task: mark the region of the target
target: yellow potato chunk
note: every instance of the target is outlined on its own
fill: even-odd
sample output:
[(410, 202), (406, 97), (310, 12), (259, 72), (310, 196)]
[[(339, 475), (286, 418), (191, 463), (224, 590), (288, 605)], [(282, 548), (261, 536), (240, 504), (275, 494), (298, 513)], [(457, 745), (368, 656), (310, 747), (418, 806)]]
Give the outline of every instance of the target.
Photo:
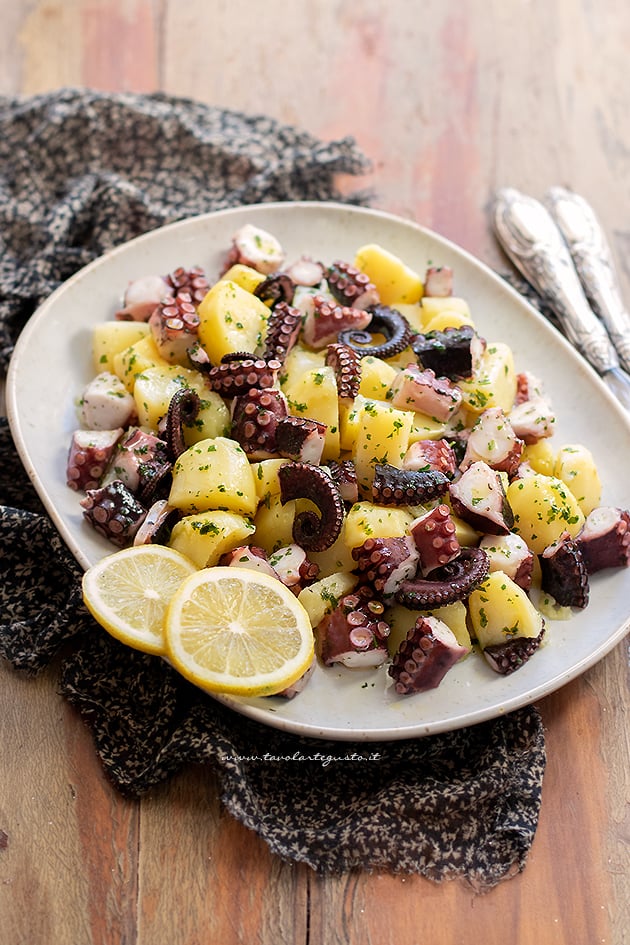
[(532, 603), (525, 591), (514, 582), (502, 571), (493, 571), (482, 584), (472, 591), (468, 599), (468, 607), (473, 635), (483, 649), (489, 646), (502, 644), (517, 637), (537, 638), (543, 628), (543, 619)]
[(366, 400), (361, 408), (358, 420), (358, 431), (353, 451), (353, 455), (359, 487), (363, 492), (371, 488), (374, 472), (374, 465), (387, 463), (400, 468), (409, 444), (410, 433), (414, 417), (413, 412), (399, 410), (382, 401)]
[(350, 572), (357, 566), (352, 556), (351, 549), (347, 546), (345, 535), (346, 521), (344, 520), (340, 534), (332, 546), (321, 552), (309, 553), (309, 559), (318, 565), (319, 569), (319, 577), (322, 578), (341, 571)]
[(585, 517), (572, 493), (562, 480), (536, 473), (521, 479), (514, 480), (507, 488), (507, 498), (514, 514), (514, 531), (524, 539), (531, 550), (536, 554), (541, 554), (547, 546), (560, 538), (566, 530), (572, 538), (576, 536), (584, 523)]
[(202, 440), (189, 448), (177, 458), (173, 468), (173, 480), (169, 498), (170, 505), (190, 513), (219, 509), (231, 511), (245, 515), (254, 515), (258, 504), (253, 471), (245, 453), (237, 442), (225, 437), (216, 437)]
[(264, 502), (268, 504), (270, 497), (279, 495), (280, 491), (280, 485), (278, 477), (278, 472), (281, 467), (290, 461), (286, 459), (268, 459), (255, 462), (252, 465), (256, 491), (259, 503)]
[(145, 338), (150, 332), (149, 326), (146, 322), (122, 321), (110, 321), (97, 324), (94, 328), (92, 338), (92, 360), (96, 374), (103, 372), (116, 373), (114, 369), (114, 359), (116, 355)]
[(293, 525), (296, 513), (296, 500), (291, 500), (282, 505), (279, 494), (271, 494), (260, 505), (254, 519), (255, 533), (253, 543), (262, 548), (269, 554), (293, 542)]
[(169, 542), (170, 547), (186, 556), (199, 568), (211, 567), (217, 564), (223, 554), (250, 540), (254, 530), (253, 524), (248, 519), (231, 512), (215, 510), (183, 517), (173, 528)]
[(377, 244), (368, 244), (357, 250), (354, 265), (368, 276), (374, 284), (379, 294), (382, 303), (386, 305), (407, 304), (417, 303), (423, 295), (423, 284), (420, 275), (412, 269), (399, 257)]
[(369, 538), (400, 537), (406, 535), (410, 524), (414, 519), (413, 514), (405, 507), (387, 507), (375, 505), (370, 502), (364, 501), (353, 504), (346, 517), (344, 531), (344, 542), (349, 549), (358, 548)]
[(161, 356), (151, 334), (146, 334), (143, 338), (119, 352), (112, 357), (113, 371), (125, 385), (129, 392), (133, 393), (136, 381), (146, 369), (158, 366), (170, 366), (168, 362)]
[(230, 267), (221, 278), (221, 281), (230, 281), (235, 283), (248, 292), (253, 293), (257, 286), (264, 281), (265, 276), (253, 268), (239, 263)]
[(358, 582), (358, 576), (347, 572), (337, 572), (321, 579), (303, 589), (298, 596), (298, 600), (307, 612), (313, 628), (317, 627), (327, 614), (333, 611), (337, 606), (341, 598), (352, 591)]
[(340, 450), (340, 425), (338, 392), (334, 368), (325, 365), (316, 369), (308, 370), (292, 382), (287, 392), (287, 397), (290, 413), (296, 416), (316, 420), (326, 425), (325, 439), (322, 460), (338, 458)]
[(218, 364), (225, 354), (241, 351), (255, 352), (263, 339), (270, 310), (261, 300), (234, 282), (220, 279), (208, 292), (198, 307), (200, 322), (198, 331), (201, 344), (214, 364)]
[(527, 463), (531, 466), (534, 471), (546, 475), (554, 475), (555, 453), (549, 438), (539, 440), (533, 444), (525, 445), (522, 455), (522, 462)]
[(460, 328), (463, 326), (470, 326), (474, 328), (475, 325), (471, 317), (455, 310), (446, 308), (431, 317), (426, 324), (424, 330), (425, 334), (432, 331), (443, 331), (448, 328)]
[(458, 386), (462, 392), (464, 405), (471, 411), (478, 414), (490, 407), (501, 407), (507, 414), (512, 409), (516, 393), (517, 380), (512, 351), (509, 346), (501, 342), (495, 342), (488, 345), (483, 355), (479, 368), (472, 379), (458, 382)]
[(386, 400), (387, 393), (398, 371), (384, 360), (373, 356), (367, 356), (362, 358), (360, 363), (361, 375), (359, 390), (360, 395), (366, 398), (371, 398), (379, 400)]
[(572, 444), (561, 447), (557, 454), (554, 465), (553, 475), (567, 484), (585, 516), (600, 505), (602, 489), (601, 482), (593, 456), (587, 448), (580, 444)]
[(184, 429), (184, 438), (187, 446), (206, 438), (225, 435), (230, 429), (231, 423), (229, 409), (224, 400), (215, 392), (209, 390), (202, 376), (197, 372), (180, 366), (164, 363), (146, 369), (137, 377), (133, 392), (139, 424), (155, 431), (161, 418), (166, 415), (170, 401), (177, 390), (183, 387), (191, 388), (199, 394), (201, 401), (200, 410), (193, 423)]

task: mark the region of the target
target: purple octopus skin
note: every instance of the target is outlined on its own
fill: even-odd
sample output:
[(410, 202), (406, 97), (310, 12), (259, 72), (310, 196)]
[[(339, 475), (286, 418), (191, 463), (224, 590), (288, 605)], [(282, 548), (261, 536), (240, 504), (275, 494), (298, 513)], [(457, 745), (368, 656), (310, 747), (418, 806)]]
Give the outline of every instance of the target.
[(137, 545), (154, 543), (167, 545), (173, 528), (183, 515), (181, 510), (169, 506), (167, 498), (165, 498), (155, 501), (148, 510), (147, 514), (135, 534), (132, 544)]
[(155, 344), (161, 356), (171, 364), (185, 363), (188, 349), (198, 340), (198, 327), (200, 323), (200, 319), (190, 294), (182, 290), (174, 297), (170, 296), (158, 305), (149, 318), (149, 324)]
[(458, 480), (450, 484), (449, 488), (451, 504), (454, 513), (467, 522), (475, 529), (483, 534), (500, 535), (509, 534), (514, 524), (514, 516), (506, 496), (499, 474), (483, 461), (478, 461), (473, 463), (466, 469)]
[(400, 506), (425, 504), (444, 495), (449, 490), (449, 480), (443, 473), (434, 470), (420, 471), (403, 470), (389, 464), (375, 464), (372, 488), (372, 501), (376, 504), (384, 506)]
[(560, 540), (547, 547), (539, 557), (541, 572), (541, 589), (551, 595), (559, 605), (582, 609), (587, 606), (589, 598), (589, 586), (588, 573), (579, 544), (566, 533)]
[(391, 405), (399, 409), (419, 411), (441, 422), (447, 422), (462, 404), (462, 391), (446, 377), (438, 377), (432, 369), (421, 369), (418, 365), (411, 363), (396, 375), (390, 387), (387, 398), (391, 397)]
[(336, 608), (318, 624), (315, 631), (318, 653), (326, 667), (336, 663), (341, 663), (351, 668), (363, 668), (381, 666), (388, 657), (386, 641), (391, 629), (388, 623), (383, 619), (384, 605), (374, 594), (373, 590), (366, 585), (341, 598)]
[(372, 314), (365, 310), (342, 305), (322, 295), (318, 294), (309, 297), (304, 316), (302, 331), (302, 339), (311, 348), (315, 350), (321, 350), (338, 341), (342, 341), (341, 334), (348, 329), (361, 330), (367, 327), (372, 320)]
[(309, 560), (304, 549), (293, 543), (287, 546), (282, 547), (273, 552), (269, 559), (271, 565), (280, 581), (297, 595), (305, 587), (317, 579), (320, 570), (319, 565)]
[(395, 655), (387, 671), (393, 679), (396, 692), (402, 695), (426, 691), (436, 688), (450, 669), (468, 650), (459, 644), (448, 626), (435, 617), (418, 616), (414, 627), (410, 629)]
[(282, 301), (274, 306), (268, 320), (262, 359), (266, 361), (276, 360), (283, 364), (296, 343), (301, 329), (301, 312), (296, 308)]
[(277, 431), (279, 423), (288, 415), (285, 396), (280, 392), (274, 389), (263, 390), (252, 388), (245, 394), (234, 399), (232, 407), (232, 419), (231, 436), (239, 443), (250, 460), (261, 460), (278, 456)]
[(290, 415), (279, 420), (276, 432), (276, 447), (279, 456), (299, 462), (318, 465), (321, 459), (325, 443), (326, 425), (315, 420)]
[(501, 644), (491, 645), (483, 649), (484, 657), (493, 670), (501, 675), (509, 675), (524, 665), (538, 649), (544, 636), (545, 629), (544, 626), (541, 632), (537, 637), (516, 637)]
[(84, 510), (83, 515), (95, 530), (119, 547), (124, 547), (131, 544), (148, 511), (142, 506), (124, 483), (119, 480), (115, 480), (100, 488), (88, 491), (80, 503)]
[(210, 284), (202, 267), (198, 266), (194, 266), (189, 269), (180, 266), (168, 274), (165, 278), (166, 283), (172, 288), (172, 294), (176, 295), (180, 292), (185, 292), (189, 294), (194, 305), (198, 306), (203, 300), (210, 288)]
[(361, 379), (361, 355), (348, 345), (334, 343), (327, 346), (326, 365), (333, 367), (335, 374), (339, 399), (340, 403), (350, 405), (359, 392)]
[(485, 579), (489, 570), (488, 556), (481, 548), (463, 546), (458, 557), (442, 567), (434, 570), (429, 578), (416, 577), (404, 582), (395, 595), (396, 601), (411, 610), (429, 610), (467, 598), (473, 589)]
[(329, 289), (334, 298), (342, 305), (365, 310), (380, 303), (379, 292), (366, 274), (351, 264), (337, 259), (328, 268), (325, 273)]
[(361, 582), (367, 582), (385, 599), (392, 597), (405, 581), (414, 577), (417, 569), (419, 556), (413, 539), (409, 536), (402, 537), (378, 538), (369, 538), (358, 548), (352, 549), (352, 557), (357, 563), (356, 570)]
[[(357, 329), (349, 328), (339, 332), (338, 341), (355, 349), (362, 357), (371, 356), (383, 359), (391, 358), (403, 351), (409, 344), (412, 334), (409, 324), (402, 314), (397, 310), (383, 305), (375, 305), (367, 310), (371, 315), (369, 329)], [(373, 339), (376, 334), (385, 336), (385, 341), (377, 344)]]
[(327, 460), (326, 467), (330, 472), (331, 477), (339, 489), (342, 499), (351, 505), (357, 502), (359, 497), (358, 488), (358, 482), (355, 464), (352, 460), (343, 460), (339, 462), (334, 460)]
[(297, 514), (293, 524), (293, 540), (306, 551), (318, 552), (323, 551), (332, 546), (340, 534), (345, 516), (345, 507), (338, 489), (327, 472), (322, 467), (300, 462), (282, 465), (278, 471), (280, 487), (280, 498), (283, 505), (290, 501), (301, 498), (307, 498), (315, 504), (320, 514), (310, 511), (304, 511)]
[(433, 470), (441, 472), (450, 480), (454, 478), (458, 468), (457, 458), (453, 449), (445, 439), (438, 440), (419, 440), (411, 444), (403, 460), (402, 468), (415, 471), (425, 471)]
[(461, 547), (456, 535), (456, 526), (452, 520), (449, 507), (445, 504), (441, 504), (412, 521), (409, 529), (419, 554), (419, 567), (421, 575), (425, 578), (436, 569), (444, 566), (459, 556), (461, 551)]
[(124, 432), (123, 428), (118, 428), (114, 430), (78, 430), (73, 433), (67, 461), (66, 473), (67, 485), (72, 489), (78, 491), (85, 491), (97, 488), (115, 452), (118, 443)]
[(155, 434), (147, 432), (137, 427), (131, 427), (120, 439), (106, 474), (106, 480), (120, 479), (134, 495), (139, 488), (143, 479), (151, 478), (152, 468), (161, 469), (165, 464), (169, 464), (168, 450), (166, 442)]
[(280, 360), (272, 359), (268, 361), (261, 358), (255, 358), (244, 352), (237, 355), (230, 356), (230, 360), (210, 368), (205, 375), (210, 388), (224, 397), (229, 398), (245, 394), (251, 388), (266, 389), (273, 387), (277, 377), (278, 372), (282, 366)]
[(469, 378), (473, 375), (475, 368), (486, 345), (485, 341), (479, 337), (471, 326), (463, 326), (459, 328), (448, 328), (443, 331), (435, 331), (414, 335), (410, 346), (423, 368), (433, 370), (436, 375), (446, 377), (454, 381)]
[(594, 510), (588, 515), (577, 540), (588, 573), (592, 574), (602, 569), (622, 567), (628, 567), (630, 563), (630, 512), (621, 508), (605, 506)]
[(164, 431), (160, 427), (158, 431), (165, 441), (169, 458), (173, 463), (187, 448), (184, 435), (184, 428), (193, 426), (201, 408), (201, 399), (198, 393), (190, 388), (182, 387), (176, 391), (171, 398), (166, 416), (163, 423)]
[(263, 301), (271, 304), (272, 308), (281, 302), (288, 305), (292, 302), (295, 292), (295, 284), (289, 274), (285, 272), (277, 271), (266, 276), (267, 277), (254, 288), (253, 294)]

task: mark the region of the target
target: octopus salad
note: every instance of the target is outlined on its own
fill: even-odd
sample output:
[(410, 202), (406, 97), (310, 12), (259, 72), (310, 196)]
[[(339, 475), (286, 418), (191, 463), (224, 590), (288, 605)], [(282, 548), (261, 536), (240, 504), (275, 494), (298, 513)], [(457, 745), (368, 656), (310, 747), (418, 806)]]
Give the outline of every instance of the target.
[[(143, 276), (128, 285), (116, 316), (97, 325), (93, 334), (94, 377), (81, 394), (67, 464), (67, 485), (79, 493), (85, 521), (117, 548), (157, 541), (182, 553), (199, 569), (217, 565), (260, 570), (289, 587), (307, 612), (315, 635), (317, 657), (323, 666), (386, 667), (395, 692), (402, 696), (435, 688), (458, 661), (482, 653), (490, 673), (511, 674), (537, 654), (550, 622), (588, 606), (590, 577), (600, 569), (627, 567), (630, 559), (630, 514), (623, 508), (603, 504), (597, 466), (584, 443), (554, 443), (555, 411), (538, 376), (516, 367), (509, 345), (480, 334), (466, 300), (454, 293), (454, 274), (448, 267), (429, 265), (419, 270), (375, 242), (358, 248), (353, 260), (288, 259), (276, 236), (248, 223), (235, 234), (222, 271), (211, 278), (199, 267)], [(291, 697), (308, 681), (308, 672), (289, 693)]]

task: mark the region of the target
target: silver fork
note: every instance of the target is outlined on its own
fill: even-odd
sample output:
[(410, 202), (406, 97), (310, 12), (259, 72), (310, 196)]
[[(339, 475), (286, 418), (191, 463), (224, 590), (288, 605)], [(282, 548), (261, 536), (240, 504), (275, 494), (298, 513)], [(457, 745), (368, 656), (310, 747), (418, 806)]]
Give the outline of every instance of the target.
[(592, 309), (586, 296), (577, 270), (561, 231), (549, 212), (543, 204), (513, 188), (505, 188), (496, 192), (493, 209), (493, 219), (496, 235), (511, 261), (555, 312), (566, 336), (598, 372), (611, 391), (628, 411), (630, 411), (630, 376), (620, 367), (618, 355), (605, 326)]

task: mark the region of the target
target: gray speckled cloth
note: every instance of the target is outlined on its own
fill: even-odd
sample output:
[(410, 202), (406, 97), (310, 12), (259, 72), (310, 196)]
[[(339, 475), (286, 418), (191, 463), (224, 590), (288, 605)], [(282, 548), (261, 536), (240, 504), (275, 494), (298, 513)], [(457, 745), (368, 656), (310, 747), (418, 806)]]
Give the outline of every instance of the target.
[[(453, 734), (389, 743), (352, 744), (305, 739), (268, 728), (231, 712), (185, 682), (162, 661), (122, 647), (95, 624), (80, 601), (80, 569), (47, 517), (17, 457), (6, 421), (0, 421), (0, 655), (23, 672), (38, 672), (62, 649), (60, 689), (89, 725), (106, 772), (121, 793), (140, 795), (189, 762), (208, 762), (219, 771), (223, 803), (234, 816), (262, 835), (273, 851), (285, 859), (305, 862), (319, 872), (339, 872), (356, 869), (418, 872), (434, 880), (460, 876), (482, 890), (524, 868), (538, 821), (545, 756), (542, 722), (534, 707)], [(246, 116), (163, 95), (108, 95), (80, 90), (65, 90), (28, 99), (0, 99), (0, 358), (6, 368), (17, 334), (40, 301), (73, 272), (114, 245), (164, 223), (198, 213), (246, 203), (291, 199), (340, 199), (334, 175), (364, 171), (367, 163), (350, 138), (328, 144), (263, 116)]]

